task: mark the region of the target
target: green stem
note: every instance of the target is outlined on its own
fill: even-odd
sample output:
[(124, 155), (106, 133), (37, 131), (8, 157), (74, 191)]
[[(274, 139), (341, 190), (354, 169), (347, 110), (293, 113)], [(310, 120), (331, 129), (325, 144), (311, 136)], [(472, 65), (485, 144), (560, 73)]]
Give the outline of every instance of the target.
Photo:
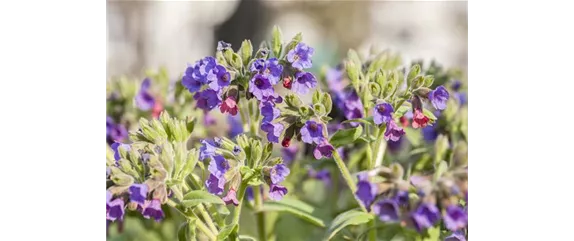
[(340, 156), (336, 150), (334, 150), (332, 154), (337, 165), (345, 181), (349, 187), (355, 198), (364, 212), (368, 212), (360, 200), (358, 200), (355, 194), (357, 188), (355, 183), (352, 178), (350, 173)]
[(211, 217), (206, 211), (202, 203), (197, 206), (197, 209), (200, 214), (204, 219), (206, 223), (209, 227), (212, 232), (214, 233), (218, 233), (218, 231)]
[[(202, 219), (197, 218), (196, 222), (196, 226), (211, 240), (217, 240), (216, 236), (215, 235), (201, 220)], [(187, 213), (179, 208), (177, 204), (172, 200), (168, 198), (167, 203), (167, 204), (175, 209), (183, 215), (184, 217), (189, 218), (193, 215), (196, 215), (192, 213)]]
[[(258, 230), (259, 240), (266, 240), (266, 236), (265, 217), (265, 213), (263, 212), (257, 212), (256, 216), (257, 228)], [(254, 192), (253, 190), (254, 195), (254, 199), (255, 203), (254, 204), (254, 208), (255, 210), (259, 210), (262, 206), (263, 202), (263, 198), (260, 191), (260, 186), (256, 186), (258, 187), (254, 187)]]
[(197, 228), (203, 232), (210, 240), (217, 240), (217, 238), (209, 229), (200, 219), (196, 220), (196, 224)]
[(372, 220), (368, 222), (369, 230), (370, 228), (368, 236), (369, 237), (369, 241), (376, 241), (377, 239), (376, 221), (376, 218), (373, 218)]
[[(237, 198), (239, 202), (237, 206), (235, 208), (232, 215), (232, 221), (230, 225), (234, 226), (238, 224), (239, 222), (240, 215), (244, 198), (245, 192), (248, 185), (247, 184), (249, 180), (244, 180), (240, 185), (239, 189), (237, 193)], [(234, 232), (235, 234), (239, 233), (239, 227), (237, 227)], [(234, 235), (237, 236), (239, 235)]]
[(375, 152), (376, 154), (374, 164), (375, 162), (375, 166), (372, 168), (380, 166), (383, 164), (383, 160), (387, 145), (386, 141), (384, 141), (384, 133), (386, 130), (387, 126), (385, 124), (384, 127), (380, 128), (377, 136), (377, 140), (375, 143)]

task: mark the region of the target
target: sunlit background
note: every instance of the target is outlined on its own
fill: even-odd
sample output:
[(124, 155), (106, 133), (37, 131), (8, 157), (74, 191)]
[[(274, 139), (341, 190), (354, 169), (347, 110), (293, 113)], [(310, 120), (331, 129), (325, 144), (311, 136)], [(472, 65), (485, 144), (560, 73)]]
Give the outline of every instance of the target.
[(335, 65), (346, 53), (350, 47), (365, 52), (373, 45), (381, 49), (389, 49), (400, 52), (406, 61), (413, 59), (435, 60), (448, 67), (458, 67), (465, 70), (467, 65), (467, 2), (333, 1), (301, 1), (238, 0), (234, 1), (196, 1), (180, 2), (176, 1), (160, 2), (138, 1), (107, 1), (107, 77), (120, 75), (141, 76), (146, 68), (167, 67), (170, 76), (177, 76), (182, 73), (188, 63), (192, 63), (205, 56), (214, 54), (217, 41), (222, 40), (231, 43), (234, 49), (238, 49), (243, 39), (251, 39), (255, 46), (270, 35), (271, 28), (277, 24), (282, 30), (285, 43), (297, 33), (302, 31), (304, 42), (316, 48), (313, 65), (318, 67), (324, 64)]

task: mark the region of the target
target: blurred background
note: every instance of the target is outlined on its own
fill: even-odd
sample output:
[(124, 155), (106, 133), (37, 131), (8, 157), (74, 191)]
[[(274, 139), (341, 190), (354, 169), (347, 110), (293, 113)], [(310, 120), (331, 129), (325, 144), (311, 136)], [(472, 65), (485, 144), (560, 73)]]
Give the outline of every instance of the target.
[(283, 0), (279, 1), (265, 0), (236, 0), (226, 1), (107, 1), (107, 77), (122, 75), (142, 77), (146, 68), (166, 67), (170, 76), (179, 76), (184, 70), (187, 63), (192, 63), (205, 56), (214, 54), (218, 39), (226, 41), (236, 50), (244, 39), (251, 39), (255, 47), (266, 38), (270, 38), (270, 33), (274, 24), (282, 28), (284, 41), (289, 41), (297, 32), (303, 32), (303, 41), (315, 48), (314, 67), (318, 68), (325, 64), (334, 65), (345, 56), (348, 49), (353, 48), (366, 53), (373, 44), (380, 49), (389, 49), (401, 53), (405, 62), (413, 59), (436, 60), (446, 67), (457, 67), (465, 71), (467, 64), (467, 2), (455, 2), (349, 1), (321, 1), (301, 0), (295, 1)]

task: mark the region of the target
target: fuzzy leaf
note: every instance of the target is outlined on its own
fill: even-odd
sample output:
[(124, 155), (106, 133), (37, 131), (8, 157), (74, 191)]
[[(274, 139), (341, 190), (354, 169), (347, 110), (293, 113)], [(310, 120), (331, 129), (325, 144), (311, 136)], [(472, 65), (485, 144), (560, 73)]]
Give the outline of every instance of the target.
[(334, 147), (339, 147), (353, 142), (359, 138), (362, 134), (363, 130), (362, 126), (356, 126), (358, 127), (347, 129), (341, 129), (339, 130), (331, 137), (330, 142)]
[(272, 41), (271, 39), (272, 50), (274, 54), (275, 57), (279, 58), (282, 48), (282, 34), (280, 29), (278, 26), (274, 26), (272, 32)]
[(262, 207), (256, 212), (267, 212), (271, 211), (286, 212), (290, 213), (310, 223), (320, 227), (325, 227), (325, 224), (323, 220), (317, 217), (313, 216), (313, 212), (315, 211), (315, 208), (306, 203), (299, 200), (289, 198), (285, 198), (280, 201), (273, 201), (264, 203)]
[(223, 200), (219, 197), (205, 191), (201, 190), (193, 190), (186, 194), (182, 202), (182, 205), (186, 207), (193, 207), (199, 204), (203, 203), (224, 204)]
[(248, 64), (251, 59), (252, 54), (253, 52), (253, 48), (250, 40), (244, 40), (242, 43), (242, 44), (239, 51), (241, 59), (243, 60), (243, 64), (246, 65)]
[(324, 240), (329, 240), (333, 238), (338, 232), (347, 226), (352, 225), (359, 225), (368, 222), (373, 219), (373, 215), (363, 212), (356, 210), (350, 210), (340, 214), (331, 222), (330, 226), (326, 232)]

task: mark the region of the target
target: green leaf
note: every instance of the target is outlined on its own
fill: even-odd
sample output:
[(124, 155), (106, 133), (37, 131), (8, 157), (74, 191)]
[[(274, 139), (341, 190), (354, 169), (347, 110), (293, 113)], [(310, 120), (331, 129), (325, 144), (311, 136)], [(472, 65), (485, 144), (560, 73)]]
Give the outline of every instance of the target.
[(400, 106), (393, 114), (394, 118), (399, 118), (403, 116), (407, 112), (411, 109), (411, 107), (406, 105), (404, 105)]
[(416, 77), (420, 74), (421, 69), (420, 65), (416, 64), (413, 66), (412, 66), (409, 72), (408, 76), (407, 81), (410, 82)]
[(434, 179), (437, 180), (447, 171), (448, 167), (448, 165), (446, 161), (442, 160), (437, 167), (436, 171), (435, 169), (435, 174)]
[(193, 190), (188, 193), (184, 196), (184, 200), (182, 201), (182, 205), (186, 207), (193, 207), (199, 204), (203, 203), (224, 204), (224, 203), (220, 197), (214, 195), (202, 190)]
[(274, 26), (272, 32), (272, 41), (271, 39), (272, 50), (275, 56), (275, 57), (279, 58), (282, 48), (282, 34), (280, 29), (278, 26)]
[(317, 217), (312, 214), (315, 210), (315, 208), (306, 203), (299, 200), (289, 198), (285, 198), (280, 201), (273, 201), (264, 203), (261, 208), (255, 212), (267, 212), (271, 211), (286, 212), (290, 213), (310, 223), (320, 227), (325, 227), (324, 221)]
[(437, 138), (435, 142), (435, 147), (434, 145), (435, 151), (434, 163), (435, 165), (439, 164), (440, 161), (444, 160), (445, 155), (449, 146), (448, 137), (442, 134), (440, 134)]
[(409, 128), (404, 128), (405, 134), (405, 136), (414, 147), (417, 147), (421, 145), (421, 141), (422, 135), (420, 130)]
[(326, 114), (329, 114), (331, 112), (333, 103), (332, 102), (331, 96), (327, 93), (323, 93), (323, 98), (322, 96), (323, 101), (323, 104), (325, 108)]
[(375, 125), (372, 116), (370, 116), (370, 117), (354, 119), (346, 120), (341, 123), (343, 124), (357, 122), (358, 122), (369, 125)]
[(195, 226), (196, 218), (192, 217), (188, 220), (188, 221), (181, 224), (178, 230), (178, 241), (184, 241), (195, 240), (196, 236)]
[(250, 40), (244, 40), (242, 43), (240, 50), (238, 51), (241, 55), (241, 59), (243, 60), (243, 64), (246, 65), (248, 64), (251, 59), (252, 54), (253, 52), (253, 48)]
[(428, 110), (423, 108), (423, 114), (429, 118), (430, 119), (434, 121), (438, 119), (437, 118), (432, 112)]
[(219, 233), (217, 236), (217, 240), (220, 241), (226, 240), (228, 236), (232, 233), (236, 226), (237, 225), (226, 225)]
[(343, 145), (349, 144), (353, 142), (359, 138), (362, 134), (363, 133), (363, 129), (361, 125), (357, 126), (358, 127), (347, 129), (341, 129), (339, 130), (331, 137), (330, 142), (334, 147), (339, 147)]
[(253, 237), (246, 235), (239, 235), (239, 240), (242, 241), (256, 241), (258, 240)]
[(361, 211), (355, 210), (350, 210), (345, 212), (338, 215), (331, 223), (325, 235), (325, 240), (329, 240), (333, 238), (338, 232), (347, 226), (352, 225), (359, 225), (368, 222), (373, 219), (373, 215)]

